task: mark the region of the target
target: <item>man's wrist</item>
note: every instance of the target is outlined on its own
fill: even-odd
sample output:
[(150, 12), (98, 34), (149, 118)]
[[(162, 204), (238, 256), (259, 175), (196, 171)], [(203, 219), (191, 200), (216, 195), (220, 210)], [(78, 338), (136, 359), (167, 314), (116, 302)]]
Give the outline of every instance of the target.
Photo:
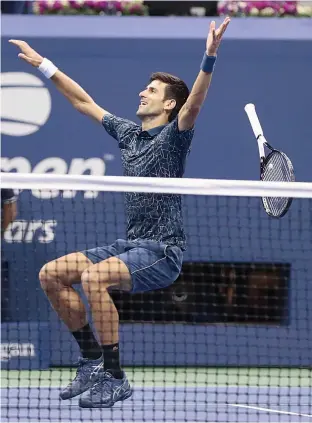
[(39, 71), (44, 74), (45, 77), (49, 79), (55, 74), (58, 69), (51, 61), (46, 58), (44, 58), (42, 62), (38, 68)]
[(204, 54), (200, 69), (204, 72), (208, 74), (214, 73), (213, 72), (216, 60), (216, 55), (208, 55), (206, 51)]
[(217, 57), (217, 52), (216, 51), (212, 51), (206, 50), (206, 55), (208, 56), (212, 56)]

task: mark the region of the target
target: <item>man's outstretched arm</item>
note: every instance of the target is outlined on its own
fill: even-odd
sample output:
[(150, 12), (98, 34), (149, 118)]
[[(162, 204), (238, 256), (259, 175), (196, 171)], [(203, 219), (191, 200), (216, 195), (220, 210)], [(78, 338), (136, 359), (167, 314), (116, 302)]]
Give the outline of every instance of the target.
[(199, 74), (193, 86), (190, 94), (186, 102), (180, 111), (178, 117), (178, 126), (180, 131), (186, 130), (192, 128), (204, 102), (211, 82), (214, 64), (216, 57), (218, 48), (221, 42), (222, 37), (230, 21), (227, 17), (218, 29), (215, 28), (215, 21), (211, 22), (206, 44), (206, 50)]
[[(78, 111), (92, 118), (101, 123), (104, 115), (109, 113), (94, 102), (94, 101), (81, 86), (65, 74), (59, 70), (56, 70), (50, 78), (54, 83), (57, 88), (69, 101)], [(21, 51), (18, 56), (34, 67), (38, 68), (45, 64), (44, 58), (28, 45), (25, 41), (19, 40), (10, 40), (9, 42), (17, 46)], [(45, 59), (50, 69), (53, 64)], [(46, 72), (50, 72), (48, 68)]]

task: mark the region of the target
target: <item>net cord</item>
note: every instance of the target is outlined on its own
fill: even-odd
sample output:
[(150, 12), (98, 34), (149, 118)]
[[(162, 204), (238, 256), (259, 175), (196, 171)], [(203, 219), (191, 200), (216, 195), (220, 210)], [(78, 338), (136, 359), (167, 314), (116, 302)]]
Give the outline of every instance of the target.
[(232, 196), (255, 197), (278, 197), (301, 198), (312, 198), (312, 182), (280, 182), (210, 179), (180, 178), (161, 178), (139, 177), (111, 176), (71, 175), (19, 173), (1, 173), (1, 187), (14, 189), (47, 190), (101, 191), (114, 192), (134, 192), (201, 195)]

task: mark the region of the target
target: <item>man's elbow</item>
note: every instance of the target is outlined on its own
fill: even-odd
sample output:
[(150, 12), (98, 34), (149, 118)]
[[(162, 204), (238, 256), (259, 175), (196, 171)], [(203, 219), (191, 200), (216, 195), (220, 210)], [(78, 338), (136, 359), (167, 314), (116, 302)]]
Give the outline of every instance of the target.
[(90, 103), (85, 102), (81, 101), (78, 101), (73, 103), (73, 107), (79, 112), (82, 114), (87, 115), (89, 114), (90, 107)]

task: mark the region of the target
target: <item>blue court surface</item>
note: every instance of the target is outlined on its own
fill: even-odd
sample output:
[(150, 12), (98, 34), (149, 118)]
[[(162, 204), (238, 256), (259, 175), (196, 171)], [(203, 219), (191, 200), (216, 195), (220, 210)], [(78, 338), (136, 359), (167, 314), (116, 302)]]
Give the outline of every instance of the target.
[(134, 392), (131, 398), (121, 403), (117, 403), (112, 409), (97, 409), (91, 410), (78, 408), (78, 398), (67, 401), (59, 400), (59, 388), (37, 387), (1, 388), (1, 422), (78, 422), (173, 422), (230, 422), (312, 422), (311, 388), (307, 387), (245, 386), (221, 386), (199, 387), (174, 386), (152, 387), (134, 386)]

